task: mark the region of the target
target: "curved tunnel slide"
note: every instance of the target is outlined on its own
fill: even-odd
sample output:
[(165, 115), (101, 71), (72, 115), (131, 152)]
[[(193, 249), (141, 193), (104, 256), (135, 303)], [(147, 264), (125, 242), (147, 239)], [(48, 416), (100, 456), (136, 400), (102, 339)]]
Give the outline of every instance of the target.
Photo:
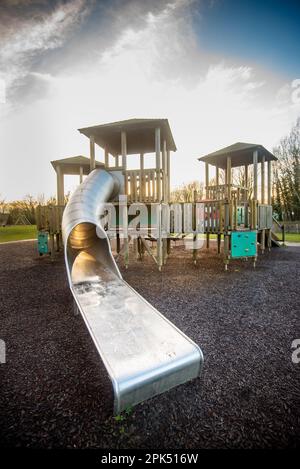
[(105, 365), (114, 389), (114, 413), (117, 414), (129, 406), (134, 405), (176, 386), (199, 376), (203, 360), (203, 356), (199, 347), (172, 324), (123, 280), (112, 254), (109, 241), (100, 223), (100, 217), (103, 212), (103, 205), (118, 195), (120, 185), (116, 175), (101, 169), (95, 169), (84, 181), (73, 194), (64, 212), (62, 225), (66, 266), (70, 288), (96, 347)]

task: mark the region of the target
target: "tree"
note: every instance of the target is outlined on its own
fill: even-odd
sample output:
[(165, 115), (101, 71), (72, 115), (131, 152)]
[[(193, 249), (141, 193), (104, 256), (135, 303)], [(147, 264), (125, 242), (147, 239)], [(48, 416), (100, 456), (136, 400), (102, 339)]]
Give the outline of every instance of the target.
[(300, 220), (300, 116), (289, 134), (281, 140), (278, 146), (273, 149), (273, 153), (278, 159), (274, 173), (274, 209), (282, 220)]
[(1, 194), (0, 195), (0, 213), (4, 214), (6, 212), (7, 204), (4, 198), (3, 200)]
[(183, 184), (179, 187), (174, 189), (171, 193), (171, 202), (193, 202), (196, 194), (197, 201), (201, 200), (203, 197), (204, 187), (202, 182), (196, 181), (191, 181), (193, 182)]

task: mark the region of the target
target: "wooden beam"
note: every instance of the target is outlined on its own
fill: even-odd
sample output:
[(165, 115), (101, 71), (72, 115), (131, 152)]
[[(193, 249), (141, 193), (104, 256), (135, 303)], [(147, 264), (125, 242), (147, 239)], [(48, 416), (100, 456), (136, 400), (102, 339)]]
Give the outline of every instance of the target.
[(140, 155), (140, 166), (139, 185), (139, 196), (141, 203), (144, 199), (145, 190), (144, 183), (145, 185), (144, 178), (144, 155), (142, 152)]
[(106, 147), (104, 151), (105, 157), (105, 167), (106, 169), (109, 168), (109, 153), (107, 148)]
[(264, 204), (265, 202), (265, 156), (262, 156), (261, 167), (261, 203)]
[(258, 152), (256, 149), (253, 153), (253, 199), (256, 200), (257, 200), (258, 194)]
[(167, 185), (166, 181), (167, 181), (166, 177), (167, 167), (167, 160), (166, 142), (165, 138), (163, 142), (162, 157), (162, 167), (163, 171), (162, 196), (164, 202), (168, 201), (167, 200), (166, 192), (167, 190)]
[(231, 192), (232, 176), (231, 161), (231, 157), (227, 157), (226, 175), (227, 191), (227, 195), (229, 201), (231, 198)]
[(270, 206), (272, 202), (272, 161), (268, 161), (267, 164), (268, 177), (267, 184), (267, 201)]
[(248, 189), (248, 167), (247, 163), (244, 167), (244, 182), (245, 180), (244, 184), (246, 189)]
[(215, 169), (216, 171), (215, 176), (216, 180), (216, 184), (218, 187), (219, 183), (219, 168), (217, 165)]
[[(127, 132), (123, 131), (121, 133), (121, 146), (122, 162), (122, 166), (124, 173), (127, 169), (127, 138), (126, 133)], [(125, 178), (125, 193), (127, 196), (128, 187), (126, 174), (124, 174)]]
[(57, 165), (56, 168), (57, 184), (57, 195), (56, 199), (57, 201), (57, 205), (60, 205), (60, 177), (61, 169), (59, 165)]
[(155, 143), (156, 163), (156, 173), (157, 193), (157, 201), (160, 202), (161, 200), (161, 183), (160, 179), (161, 159), (161, 144), (160, 129), (159, 127), (155, 129)]
[(126, 133), (127, 132), (123, 131), (121, 133), (121, 148), (122, 160), (122, 164), (123, 170), (126, 170), (127, 168), (127, 138)]
[(157, 216), (158, 222), (157, 231), (158, 229), (157, 238), (157, 262), (159, 271), (161, 271), (162, 266), (163, 262), (162, 254), (162, 206), (159, 202), (159, 204), (157, 207)]
[(64, 175), (62, 171), (62, 169), (60, 165), (59, 164), (56, 168), (57, 178), (57, 205), (64, 205)]
[(124, 255), (125, 267), (127, 270), (129, 263), (129, 247), (128, 226), (128, 214), (127, 201), (126, 197), (123, 196), (123, 198), (120, 197), (120, 207), (122, 210), (123, 223), (124, 249)]
[(170, 202), (170, 150), (167, 150), (167, 202)]
[(93, 135), (91, 135), (90, 138), (90, 171), (94, 170), (96, 166), (95, 163), (95, 140)]
[(209, 199), (209, 192), (208, 188), (209, 184), (209, 165), (206, 161), (205, 164), (205, 189), (206, 199)]

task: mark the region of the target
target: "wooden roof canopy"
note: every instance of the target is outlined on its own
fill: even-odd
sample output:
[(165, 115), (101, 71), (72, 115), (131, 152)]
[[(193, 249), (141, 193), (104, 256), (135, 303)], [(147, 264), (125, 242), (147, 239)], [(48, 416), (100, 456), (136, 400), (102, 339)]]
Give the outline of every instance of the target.
[[(57, 160), (50, 161), (55, 171), (59, 165), (62, 170), (63, 174), (70, 175), (78, 175), (80, 171), (80, 167), (82, 167), (83, 173), (84, 175), (88, 175), (90, 172), (90, 158), (80, 155)], [(104, 167), (103, 163), (96, 161), (96, 167)]]
[(89, 137), (93, 135), (96, 143), (103, 148), (107, 148), (110, 154), (115, 156), (121, 154), (121, 131), (125, 131), (127, 138), (127, 154), (150, 153), (155, 152), (155, 129), (159, 127), (161, 131), (161, 146), (166, 139), (167, 150), (176, 151), (176, 147), (169, 123), (167, 119), (130, 119), (101, 125), (78, 129), (79, 132)]
[(276, 157), (260, 144), (256, 144), (239, 142), (234, 144), (209, 154), (202, 157), (198, 158), (199, 161), (205, 162), (223, 169), (226, 169), (227, 161), (227, 157), (231, 157), (231, 167), (237, 167), (246, 165), (253, 164), (253, 153), (256, 149), (258, 153), (258, 163), (262, 162), (262, 157), (265, 156), (265, 161), (275, 161), (278, 159)]

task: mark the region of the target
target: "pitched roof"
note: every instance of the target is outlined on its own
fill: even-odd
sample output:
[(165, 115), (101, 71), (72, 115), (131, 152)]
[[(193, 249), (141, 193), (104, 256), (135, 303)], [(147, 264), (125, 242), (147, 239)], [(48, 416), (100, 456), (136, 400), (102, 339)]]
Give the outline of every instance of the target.
[(102, 148), (106, 147), (111, 154), (116, 155), (121, 155), (121, 140), (120, 135), (121, 131), (126, 131), (127, 137), (127, 154), (147, 153), (155, 151), (155, 128), (159, 127), (161, 130), (161, 146), (164, 139), (166, 140), (167, 150), (176, 151), (176, 147), (169, 123), (167, 119), (147, 119), (133, 118), (135, 119), (130, 119), (78, 129), (79, 132), (89, 137), (93, 135), (97, 144)]
[(212, 165), (225, 169), (226, 165), (227, 157), (230, 156), (231, 158), (231, 166), (234, 167), (242, 166), (248, 164), (253, 164), (253, 153), (256, 149), (258, 153), (258, 162), (262, 162), (262, 157), (265, 156), (265, 161), (275, 161), (278, 159), (276, 157), (260, 144), (256, 144), (240, 142), (236, 143), (199, 158), (197, 159), (200, 161), (206, 162)]
[[(77, 155), (79, 156), (69, 157), (65, 158), (51, 161), (52, 166), (55, 170), (58, 165), (62, 168), (64, 174), (73, 175), (77, 175), (80, 171), (80, 167), (84, 168), (83, 169), (83, 174), (85, 175), (89, 174), (90, 170), (90, 159), (81, 155)], [(96, 161), (96, 167), (104, 167), (104, 163)]]

